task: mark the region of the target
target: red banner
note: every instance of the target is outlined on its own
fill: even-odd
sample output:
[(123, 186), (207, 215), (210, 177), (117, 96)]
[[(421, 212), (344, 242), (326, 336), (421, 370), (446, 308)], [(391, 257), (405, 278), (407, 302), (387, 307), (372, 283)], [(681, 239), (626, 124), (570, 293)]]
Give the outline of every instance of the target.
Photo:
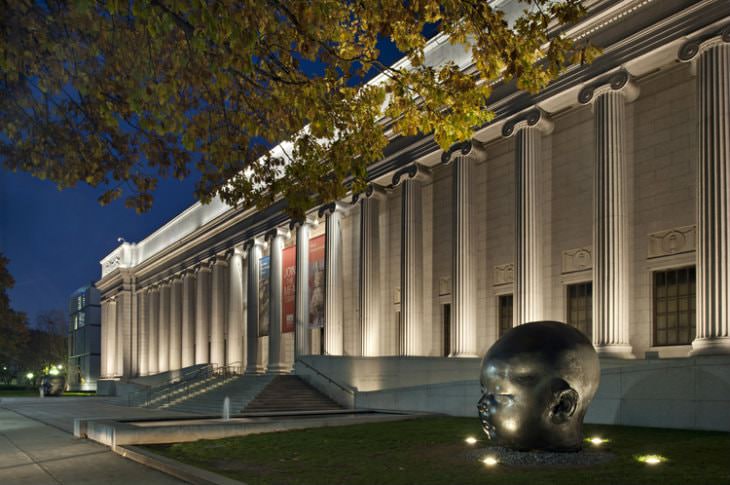
[(296, 246), (291, 246), (284, 249), (282, 255), (283, 260), (282, 273), (282, 333), (291, 332), (295, 331), (296, 285)]
[(325, 234), (317, 237), (310, 239), (309, 246), (309, 327), (313, 328), (324, 327), (325, 284)]

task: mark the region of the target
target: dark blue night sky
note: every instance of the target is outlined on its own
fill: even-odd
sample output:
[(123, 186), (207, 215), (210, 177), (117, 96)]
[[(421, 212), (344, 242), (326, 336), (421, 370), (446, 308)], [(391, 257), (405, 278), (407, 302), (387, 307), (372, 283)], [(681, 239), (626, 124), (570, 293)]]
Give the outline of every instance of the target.
[(52, 182), (38, 180), (25, 173), (14, 173), (2, 168), (0, 172), (0, 252), (10, 259), (10, 271), (16, 281), (15, 288), (9, 291), (12, 308), (27, 313), (31, 324), (35, 323), (37, 313), (52, 309), (66, 309), (68, 298), (75, 289), (100, 278), (99, 260), (117, 246), (117, 236), (132, 242), (139, 241), (194, 202), (194, 179), (182, 181), (172, 180), (161, 181), (152, 211), (139, 216), (119, 201), (102, 208), (96, 200), (101, 191), (84, 184), (60, 192)]

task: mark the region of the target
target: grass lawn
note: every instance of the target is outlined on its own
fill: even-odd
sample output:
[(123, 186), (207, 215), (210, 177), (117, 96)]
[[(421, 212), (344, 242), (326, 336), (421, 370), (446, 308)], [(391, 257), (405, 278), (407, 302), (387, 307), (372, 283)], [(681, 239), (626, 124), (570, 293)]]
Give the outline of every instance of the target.
[[(617, 455), (610, 463), (587, 467), (519, 468), (500, 465), (489, 469), (477, 459), (463, 439), (471, 434), (479, 439), (478, 448), (487, 448), (477, 418), (429, 417), (407, 421), (281, 432), (180, 444), (147, 446), (151, 451), (252, 484), (310, 484), (314, 485), (347, 484), (379, 485), (392, 484), (562, 484), (663, 484), (730, 484), (730, 433), (722, 433), (591, 425), (585, 427), (586, 436), (598, 435), (611, 441), (600, 447)], [(638, 462), (634, 456), (648, 453), (662, 454), (669, 461), (653, 466)]]
[(39, 397), (39, 391), (36, 389), (5, 389), (0, 386), (0, 398), (5, 397)]

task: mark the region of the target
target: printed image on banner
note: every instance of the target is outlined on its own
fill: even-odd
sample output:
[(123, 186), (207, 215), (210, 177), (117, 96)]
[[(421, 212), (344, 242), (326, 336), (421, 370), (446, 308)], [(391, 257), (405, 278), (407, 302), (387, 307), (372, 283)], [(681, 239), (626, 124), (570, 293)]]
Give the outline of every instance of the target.
[(325, 283), (325, 236), (322, 235), (309, 240), (309, 327), (312, 328), (319, 328), (324, 326)]
[(270, 293), (269, 289), (270, 281), (270, 256), (265, 256), (260, 259), (259, 282), (259, 315), (258, 336), (269, 336), (269, 303)]
[(282, 333), (291, 332), (295, 331), (295, 316), (296, 272), (296, 246), (291, 246), (284, 249), (282, 255), (283, 260), (282, 277)]

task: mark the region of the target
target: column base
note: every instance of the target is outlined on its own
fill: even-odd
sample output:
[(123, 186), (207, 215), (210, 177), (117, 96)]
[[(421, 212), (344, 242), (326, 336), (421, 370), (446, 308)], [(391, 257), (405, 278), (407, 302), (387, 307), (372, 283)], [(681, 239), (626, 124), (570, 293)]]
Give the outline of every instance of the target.
[(252, 365), (250, 364), (246, 366), (244, 373), (246, 375), (257, 375), (264, 374), (266, 370), (262, 367), (258, 365)]
[(273, 375), (277, 375), (288, 374), (292, 372), (291, 366), (279, 363), (280, 364), (270, 364), (267, 369), (266, 374)]
[(459, 352), (453, 352), (448, 355), (448, 358), (479, 358), (482, 357), (475, 353)]
[(692, 343), (692, 349), (690, 353), (691, 357), (703, 355), (725, 355), (730, 354), (730, 337), (716, 337), (714, 338), (709, 338), (695, 339)]
[(631, 345), (615, 345), (604, 345), (594, 346), (599, 357), (602, 358), (625, 359), (625, 360), (637, 358), (633, 354)]

